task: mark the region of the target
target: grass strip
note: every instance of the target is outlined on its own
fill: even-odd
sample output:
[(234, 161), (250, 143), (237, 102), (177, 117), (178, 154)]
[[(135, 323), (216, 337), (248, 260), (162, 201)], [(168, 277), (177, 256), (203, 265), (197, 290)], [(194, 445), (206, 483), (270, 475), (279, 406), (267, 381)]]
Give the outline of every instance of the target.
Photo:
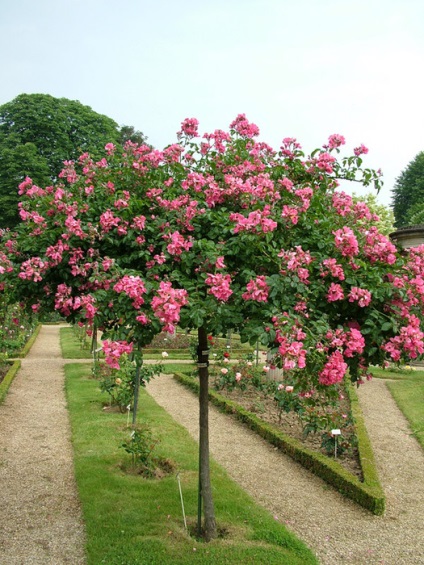
[[(366, 465), (363, 469), (364, 483), (348, 471), (338, 462), (305, 447), (297, 440), (288, 436), (275, 427), (265, 422), (236, 403), (226, 398), (210, 388), (209, 398), (212, 403), (225, 412), (231, 414), (272, 444), (318, 476), (345, 496), (356, 502), (376, 515), (383, 515), (385, 508), (385, 500), (384, 493), (380, 485), (374, 463), (370, 441), (362, 450), (363, 458)], [(199, 387), (198, 382), (195, 378), (175, 372), (174, 378), (197, 393)], [(361, 430), (357, 437), (368, 438), (363, 421), (359, 417), (355, 425)], [(356, 411), (358, 416), (360, 410), (358, 405)]]
[(10, 387), (17, 373), (21, 366), (21, 362), (18, 360), (11, 365), (11, 367), (6, 374), (0, 384), (0, 404), (3, 402)]
[(74, 331), (72, 327), (64, 327), (60, 329), (60, 343), (62, 350), (62, 354), (64, 359), (92, 359), (92, 354), (89, 349), (90, 348), (83, 347), (80, 341), (76, 336)]
[[(125, 473), (120, 465), (130, 457), (118, 446), (129, 437), (126, 415), (102, 410), (104, 397), (100, 392), (97, 382), (90, 377), (90, 365), (70, 364), (65, 367), (67, 397), (71, 421), (76, 476), (86, 529), (88, 565), (108, 564), (155, 565), (188, 565), (192, 564), (215, 565), (239, 563), (255, 565), (259, 563), (300, 565), (318, 563), (309, 549), (266, 511), (255, 503), (216, 463), (212, 462), (212, 482), (218, 526), (226, 535), (209, 543), (198, 541), (185, 530), (176, 473), (160, 479), (145, 479), (140, 476)], [(151, 425), (154, 436), (160, 438), (157, 454), (172, 460), (180, 477), (188, 525), (194, 525), (197, 513), (197, 472), (198, 454), (197, 445), (185, 429), (174, 421), (146, 392), (141, 390), (139, 420)]]
[(194, 365), (181, 363), (165, 363), (167, 364), (163, 364), (163, 373), (166, 374), (172, 374), (176, 372), (179, 372), (187, 374), (192, 374), (194, 367)]

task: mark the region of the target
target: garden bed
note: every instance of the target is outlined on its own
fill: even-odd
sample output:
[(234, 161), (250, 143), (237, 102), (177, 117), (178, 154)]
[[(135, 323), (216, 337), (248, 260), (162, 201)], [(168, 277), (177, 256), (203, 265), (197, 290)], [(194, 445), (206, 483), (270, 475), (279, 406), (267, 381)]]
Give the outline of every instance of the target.
[[(303, 428), (299, 419), (294, 412), (280, 414), (276, 403), (271, 397), (256, 389), (250, 388), (243, 391), (237, 388), (231, 391), (225, 389), (219, 390), (219, 394), (241, 406), (278, 430), (300, 442), (304, 447), (312, 450), (334, 459), (334, 454), (329, 455), (322, 446), (322, 440), (321, 433), (315, 434), (304, 435)], [(357, 447), (353, 446), (349, 449), (337, 454), (337, 461), (346, 469), (361, 481), (363, 480), (363, 476)], [(345, 398), (341, 403), (341, 407), (346, 413), (350, 411), (349, 400)]]

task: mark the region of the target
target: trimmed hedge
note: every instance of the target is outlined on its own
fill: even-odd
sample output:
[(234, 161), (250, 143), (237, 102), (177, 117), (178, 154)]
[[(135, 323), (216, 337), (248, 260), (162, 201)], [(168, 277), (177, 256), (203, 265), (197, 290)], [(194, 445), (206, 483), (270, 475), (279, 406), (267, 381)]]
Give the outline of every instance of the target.
[[(371, 446), (361, 413), (356, 393), (352, 389), (350, 393), (352, 405), (352, 411), (357, 433), (359, 455), (363, 473), (364, 481), (362, 482), (348, 471), (339, 463), (321, 454), (304, 447), (299, 441), (286, 435), (275, 427), (263, 421), (254, 414), (232, 401), (212, 390), (209, 390), (209, 400), (216, 406), (226, 413), (233, 415), (266, 440), (329, 484), (343, 495), (352, 500), (376, 515), (384, 515), (385, 507), (385, 497), (377, 475), (374, 458)], [(180, 373), (175, 373), (173, 378), (197, 393), (199, 389), (198, 381), (194, 378)]]
[(5, 397), (12, 382), (21, 366), (21, 361), (17, 359), (11, 366), (11, 367), (0, 384), (0, 404), (3, 402)]

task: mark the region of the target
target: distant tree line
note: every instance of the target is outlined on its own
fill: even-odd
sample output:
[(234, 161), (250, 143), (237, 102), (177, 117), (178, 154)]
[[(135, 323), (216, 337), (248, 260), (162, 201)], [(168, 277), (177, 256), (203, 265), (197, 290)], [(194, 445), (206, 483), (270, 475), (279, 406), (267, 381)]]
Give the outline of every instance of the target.
[(424, 224), (424, 151), (422, 151), (412, 160), (396, 180), (393, 192), (393, 209), (395, 217), (395, 226), (399, 228), (411, 225), (420, 224)]
[(79, 102), (63, 98), (56, 98), (47, 94), (21, 94), (12, 101), (0, 106), (0, 228), (14, 227), (19, 220), (18, 209), (18, 186), (26, 176), (30, 176), (36, 185), (45, 186), (55, 181), (63, 167), (63, 161), (77, 159), (82, 153), (87, 152), (95, 159), (102, 155), (106, 143), (123, 144), (129, 140), (138, 143), (145, 143), (147, 139), (143, 133), (128, 125), (120, 126), (112, 119), (95, 111)]

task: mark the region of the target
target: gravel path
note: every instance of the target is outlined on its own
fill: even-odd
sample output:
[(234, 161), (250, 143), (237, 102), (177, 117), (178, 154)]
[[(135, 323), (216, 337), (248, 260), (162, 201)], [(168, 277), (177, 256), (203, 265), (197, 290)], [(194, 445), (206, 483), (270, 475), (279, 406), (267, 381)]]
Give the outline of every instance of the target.
[(65, 398), (63, 364), (59, 344), (59, 326), (43, 326), (28, 356), (22, 360), (22, 365), (0, 409), (0, 565), (81, 565), (85, 564), (84, 545), (84, 534), (74, 476), (70, 430)]
[[(383, 381), (376, 380), (365, 385), (360, 391), (361, 402), (376, 456), (380, 475), (387, 497), (387, 511), (384, 517), (376, 517), (346, 499), (233, 419), (211, 407), (210, 422), (211, 454), (255, 500), (267, 508), (310, 546), (316, 553), (322, 564), (362, 564), (407, 565), (424, 564), (424, 453), (411, 435), (405, 420), (397, 408)], [(84, 565), (84, 533), (73, 470), (70, 430), (64, 392), (63, 361), (60, 356), (59, 339), (59, 326), (44, 326), (0, 408), (0, 565)], [(149, 383), (147, 390), (163, 407), (197, 439), (198, 435), (198, 402), (195, 396), (168, 376), (162, 376)]]
[[(411, 437), (406, 420), (396, 406), (383, 381), (375, 380), (361, 387), (360, 398), (378, 464), (379, 474), (387, 496), (387, 511), (384, 517), (376, 517), (340, 495), (322, 481), (279, 452), (240, 423), (211, 406), (210, 415), (210, 446), (212, 455), (256, 501), (268, 509), (311, 547), (323, 564), (362, 564), (407, 565), (424, 564), (424, 454), (415, 439)], [(147, 390), (180, 424), (186, 427), (194, 438), (198, 438), (198, 401), (196, 396), (168, 376), (162, 376), (148, 383)]]

